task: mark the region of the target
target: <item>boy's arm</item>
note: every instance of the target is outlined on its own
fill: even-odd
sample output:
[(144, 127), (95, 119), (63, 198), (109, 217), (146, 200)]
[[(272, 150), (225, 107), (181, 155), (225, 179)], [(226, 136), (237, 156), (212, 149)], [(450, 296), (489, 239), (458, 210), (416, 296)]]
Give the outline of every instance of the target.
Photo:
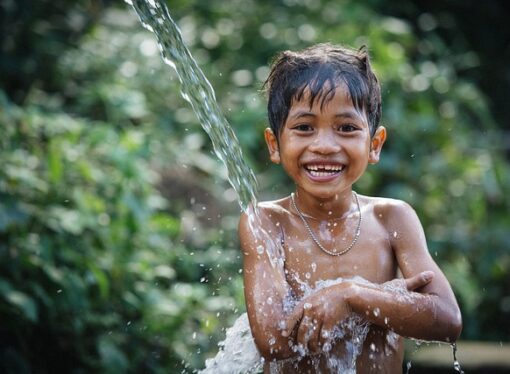
[(461, 314), (452, 290), (445, 276), (429, 254), (422, 225), (413, 209), (407, 203), (395, 201), (381, 208), (382, 220), (388, 230), (389, 239), (404, 278), (409, 278), (423, 271), (432, 271), (434, 275), (431, 281), (416, 292), (412, 292), (408, 295), (404, 295), (400, 292), (385, 288), (379, 290), (370, 288), (354, 287), (354, 291), (348, 297), (348, 302), (354, 312), (365, 316), (371, 322), (377, 325), (389, 328), (403, 336), (426, 340), (454, 342), (460, 334), (462, 327)]
[(239, 224), (239, 235), (241, 248), (243, 255), (244, 292), (251, 331), (259, 351), (264, 358), (269, 360), (287, 358), (294, 355), (289, 346), (289, 338), (281, 336), (281, 324), (285, 319), (283, 304), (284, 300), (290, 294), (290, 288), (286, 280), (282, 264), (271, 260), (267, 252), (268, 249), (274, 252), (280, 244), (277, 238), (278, 234), (277, 227), (259, 210), (258, 215), (242, 213)]
[[(413, 209), (403, 202), (393, 202), (376, 214), (382, 216), (389, 233), (389, 239), (404, 277), (402, 287), (389, 287), (390, 282), (383, 285), (369, 284), (347, 281), (327, 287), (300, 301), (286, 320), (284, 335), (295, 336), (296, 342), (314, 351), (319, 351), (329, 341), (332, 329), (353, 312), (363, 317), (375, 325), (390, 329), (403, 336), (419, 339), (452, 342), (456, 340), (460, 334), (462, 326), (460, 311), (447, 279), (433, 260), (428, 252), (422, 227)], [(406, 289), (412, 292), (402, 292)]]

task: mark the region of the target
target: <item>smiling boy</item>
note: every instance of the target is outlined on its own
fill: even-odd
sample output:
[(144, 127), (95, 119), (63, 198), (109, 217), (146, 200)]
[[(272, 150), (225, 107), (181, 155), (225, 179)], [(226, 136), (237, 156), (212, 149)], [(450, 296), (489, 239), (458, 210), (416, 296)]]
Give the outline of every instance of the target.
[[(239, 227), (240, 241), (244, 256), (245, 297), (251, 330), (259, 351), (266, 360), (265, 371), (275, 368), (283, 373), (340, 372), (346, 368), (331, 358), (342, 360), (352, 356), (352, 334), (347, 330), (339, 335), (339, 327), (355, 315), (370, 323), (358, 351), (354, 351), (355, 364), (350, 368), (359, 373), (397, 373), (402, 371), (403, 349), (401, 336), (427, 340), (454, 342), (460, 334), (462, 323), (456, 300), (447, 280), (429, 254), (422, 226), (413, 209), (402, 201), (384, 198), (363, 196), (353, 191), (353, 184), (363, 175), (368, 165), (377, 163), (386, 137), (386, 129), (379, 125), (381, 110), (380, 87), (371, 69), (366, 49), (354, 50), (323, 44), (298, 52), (284, 52), (276, 59), (266, 84), (269, 93), (268, 112), (271, 127), (264, 131), (271, 161), (281, 165), (295, 184), (295, 192), (279, 200), (260, 203), (256, 208), (256, 220), (248, 214), (241, 215)], [(276, 266), (267, 251), (268, 241), (261, 232), (269, 233), (284, 258), (282, 266)], [(393, 287), (400, 273), (403, 277), (400, 282), (409, 292)], [(338, 280), (326, 286), (318, 286), (329, 280)], [(289, 299), (298, 301), (289, 306)]]

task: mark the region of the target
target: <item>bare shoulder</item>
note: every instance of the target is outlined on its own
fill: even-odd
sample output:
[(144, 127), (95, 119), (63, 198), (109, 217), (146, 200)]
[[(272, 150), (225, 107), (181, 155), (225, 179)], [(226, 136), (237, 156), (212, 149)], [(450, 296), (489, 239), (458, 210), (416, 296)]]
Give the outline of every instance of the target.
[(404, 223), (411, 223), (410, 220), (413, 221), (418, 220), (415, 212), (411, 205), (402, 200), (389, 198), (378, 197), (360, 196), (360, 201), (364, 206), (372, 211), (375, 217), (380, 223), (389, 228), (393, 228), (395, 226), (400, 226)]
[(256, 209), (252, 206), (245, 212), (242, 213), (239, 223), (238, 232), (241, 248), (245, 256), (245, 266), (250, 266), (249, 264), (259, 263), (261, 259), (263, 264), (267, 261), (267, 256), (261, 256), (260, 247), (265, 248), (267, 253), (271, 253), (279, 257), (281, 248), (278, 246), (283, 237), (283, 227), (287, 221), (286, 217), (289, 213), (286, 199), (262, 202), (257, 204)]
[(279, 226), (284, 222), (286, 217), (290, 214), (288, 198), (278, 199), (280, 200), (266, 201), (257, 203), (256, 208), (250, 206), (247, 212), (242, 213), (239, 224), (240, 230), (247, 229), (251, 230), (258, 229), (271, 230)]
[[(414, 209), (407, 202), (397, 199), (364, 197), (359, 201), (368, 204), (368, 209), (372, 208), (374, 217), (384, 228), (387, 234), (387, 237), (391, 246), (397, 255), (413, 253), (413, 258), (419, 261), (425, 261), (425, 257), (428, 258), (428, 251), (424, 231), (421, 223)], [(406, 261), (410, 261), (411, 257), (407, 257)], [(401, 269), (403, 265), (399, 262)]]
[(250, 216), (255, 215), (266, 220), (276, 223), (282, 219), (289, 214), (289, 207), (288, 198), (281, 198), (283, 199), (268, 201), (258, 202), (255, 209), (251, 205), (248, 211), (242, 214), (241, 219), (245, 219)]

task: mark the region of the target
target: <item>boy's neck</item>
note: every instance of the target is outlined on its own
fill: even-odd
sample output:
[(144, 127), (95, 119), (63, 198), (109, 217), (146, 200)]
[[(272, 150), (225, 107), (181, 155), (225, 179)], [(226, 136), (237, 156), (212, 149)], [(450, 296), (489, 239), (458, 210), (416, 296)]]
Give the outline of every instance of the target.
[(337, 220), (346, 218), (356, 206), (353, 195), (352, 189), (346, 190), (335, 194), (332, 198), (322, 199), (309, 194), (298, 189), (296, 189), (295, 196), (295, 201), (303, 215), (307, 218), (314, 219), (319, 221), (328, 220)]

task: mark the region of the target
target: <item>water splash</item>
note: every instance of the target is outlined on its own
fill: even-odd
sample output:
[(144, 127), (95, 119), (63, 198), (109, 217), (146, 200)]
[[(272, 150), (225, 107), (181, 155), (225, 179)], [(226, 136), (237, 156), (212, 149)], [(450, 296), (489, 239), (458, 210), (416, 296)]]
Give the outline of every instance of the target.
[[(325, 353), (312, 355), (306, 350), (299, 346), (294, 346), (297, 357), (269, 363), (269, 373), (279, 373), (289, 365), (296, 365), (304, 358), (310, 359), (319, 371), (322, 360), (326, 359), (326, 364), (331, 372), (346, 374), (356, 374), (356, 360), (360, 353), (369, 330), (370, 324), (360, 316), (354, 315), (339, 324), (332, 333), (332, 340), (338, 340), (343, 339), (345, 344), (344, 354), (339, 357), (327, 353), (326, 348)], [(198, 373), (202, 374), (233, 373), (255, 373), (262, 368), (264, 361), (256, 348), (249, 324), (247, 314), (243, 313), (237, 320), (231, 329), (227, 330), (226, 338), (223, 342), (219, 343), (220, 349), (215, 358), (206, 360), (206, 368)], [(347, 279), (339, 278), (334, 280), (319, 281), (314, 289), (306, 284), (303, 288), (305, 296), (325, 287), (340, 283)], [(284, 301), (284, 306), (291, 309), (297, 301), (289, 295)], [(355, 277), (347, 280), (367, 284), (371, 283), (360, 277)], [(348, 335), (350, 339), (344, 339)]]
[(198, 373), (205, 374), (233, 374), (256, 373), (261, 369), (264, 362), (256, 347), (252, 337), (247, 314), (243, 313), (236, 321), (232, 327), (227, 330), (226, 334), (226, 338), (223, 342), (219, 343), (220, 349), (217, 355), (213, 358), (206, 360), (206, 368)]
[(238, 194), (238, 200), (242, 209), (246, 211), (250, 203), (256, 204), (256, 197), (257, 183), (253, 171), (245, 162), (236, 136), (216, 101), (214, 90), (183, 42), (179, 29), (171, 17), (166, 5), (159, 0), (124, 0), (134, 8), (143, 26), (155, 34), (164, 61), (176, 71), (181, 84), (181, 96), (190, 103), (203, 128), (211, 139), (216, 156), (226, 165), (229, 182)]

